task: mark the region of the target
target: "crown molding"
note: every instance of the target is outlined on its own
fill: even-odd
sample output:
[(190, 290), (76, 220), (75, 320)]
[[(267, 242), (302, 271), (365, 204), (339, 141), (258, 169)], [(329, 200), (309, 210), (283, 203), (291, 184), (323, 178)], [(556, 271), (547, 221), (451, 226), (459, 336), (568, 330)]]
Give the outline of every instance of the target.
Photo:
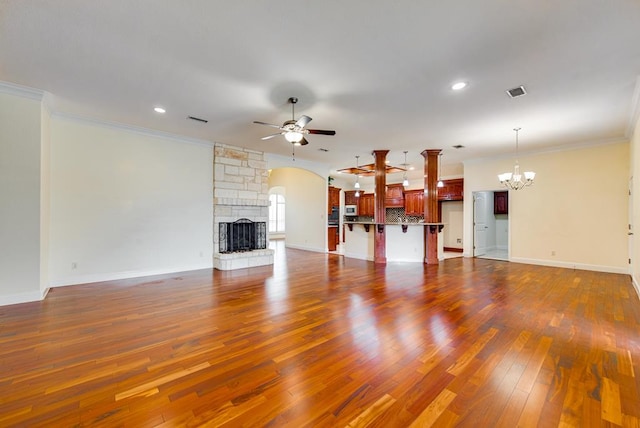
[[(562, 146), (549, 147), (527, 152), (519, 152), (518, 158), (521, 159), (528, 157), (551, 153), (571, 151), (593, 147), (610, 145), (624, 143), (629, 143), (629, 139), (626, 137), (616, 137), (609, 139), (583, 142), (579, 143), (560, 145)], [(461, 163), (465, 164), (472, 164), (484, 162), (492, 160), (513, 159), (515, 154), (510, 154), (502, 154), (489, 157), (475, 158), (466, 160)]]
[(153, 137), (176, 142), (194, 144), (213, 148), (215, 143), (207, 140), (197, 139), (142, 127), (97, 119), (69, 113), (59, 112), (53, 112), (51, 116), (56, 119), (68, 120), (68, 121), (91, 125), (109, 129), (127, 132), (149, 137)]
[(29, 87), (7, 82), (0, 81), (0, 93), (3, 93), (11, 95), (18, 96), (34, 100), (41, 101), (45, 95), (45, 91), (34, 88)]

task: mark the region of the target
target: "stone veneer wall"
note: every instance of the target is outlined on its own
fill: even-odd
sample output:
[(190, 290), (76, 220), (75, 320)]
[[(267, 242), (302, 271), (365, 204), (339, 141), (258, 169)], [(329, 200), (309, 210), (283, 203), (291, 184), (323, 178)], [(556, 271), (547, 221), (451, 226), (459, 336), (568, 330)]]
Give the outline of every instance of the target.
[(232, 222), (242, 218), (246, 218), (255, 222), (268, 222), (269, 197), (268, 192), (268, 173), (264, 153), (217, 143), (214, 147), (213, 209), (214, 221), (213, 237), (214, 249), (214, 268), (225, 270), (264, 265), (273, 263), (273, 250), (258, 250), (245, 253), (219, 254), (219, 222)]

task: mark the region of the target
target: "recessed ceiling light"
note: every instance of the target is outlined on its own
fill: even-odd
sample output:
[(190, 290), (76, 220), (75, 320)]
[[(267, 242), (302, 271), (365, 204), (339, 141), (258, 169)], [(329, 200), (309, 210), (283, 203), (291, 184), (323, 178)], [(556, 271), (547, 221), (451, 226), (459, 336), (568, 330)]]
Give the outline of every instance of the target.
[(164, 113), (167, 111), (164, 108), (160, 107), (155, 107), (154, 110), (155, 112), (160, 113)]
[(465, 82), (455, 82), (451, 87), (452, 90), (456, 90), (456, 91), (464, 89), (467, 85), (467, 83)]

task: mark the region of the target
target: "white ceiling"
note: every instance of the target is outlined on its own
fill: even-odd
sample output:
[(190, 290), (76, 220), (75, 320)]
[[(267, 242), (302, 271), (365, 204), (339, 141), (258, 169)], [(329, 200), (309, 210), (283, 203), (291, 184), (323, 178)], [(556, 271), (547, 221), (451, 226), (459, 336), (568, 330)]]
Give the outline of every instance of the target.
[[(640, 0), (401, 0), (306, 1), (302, 0), (182, 1), (156, 0), (0, 0), (0, 80), (50, 91), (52, 111), (115, 122), (290, 156), (292, 146), (281, 137), (263, 141), (259, 137), (273, 133), (273, 129), (251, 123), (256, 120), (279, 124), (292, 117), (288, 97), (297, 96), (296, 117), (303, 114), (313, 118), (308, 128), (335, 129), (337, 136), (309, 135), (310, 144), (296, 149), (296, 158), (326, 163), (334, 170), (354, 165), (357, 154), (361, 163), (371, 162), (373, 149), (388, 149), (392, 164), (404, 163), (403, 150), (409, 150), (408, 161), (420, 167), (424, 148), (442, 148), (444, 166), (473, 158), (513, 155), (515, 136), (513, 127), (520, 127), (520, 152), (532, 152), (555, 147), (624, 140), (636, 115), (640, 69)], [(524, 84), (529, 94), (516, 100), (507, 97), (505, 90)], [(449, 86), (460, 79), (470, 83), (464, 91), (454, 92)], [(209, 120), (207, 125), (186, 119), (189, 115)], [(163, 106), (168, 112), (159, 116), (152, 107)], [(466, 149), (452, 149), (459, 143)]]

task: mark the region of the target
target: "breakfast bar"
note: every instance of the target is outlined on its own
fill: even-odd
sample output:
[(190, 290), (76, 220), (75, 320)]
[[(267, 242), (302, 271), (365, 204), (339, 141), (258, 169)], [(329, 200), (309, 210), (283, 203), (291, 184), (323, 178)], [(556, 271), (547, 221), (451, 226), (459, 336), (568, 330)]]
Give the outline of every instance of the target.
[[(397, 262), (424, 262), (424, 256), (425, 228), (428, 233), (441, 233), (443, 223), (405, 222), (389, 222), (381, 224), (370, 221), (346, 221), (345, 225), (344, 256), (373, 261), (374, 257), (374, 235), (379, 227), (383, 227), (386, 235), (386, 257), (388, 261)], [(438, 259), (443, 260), (443, 240), (438, 238)]]

